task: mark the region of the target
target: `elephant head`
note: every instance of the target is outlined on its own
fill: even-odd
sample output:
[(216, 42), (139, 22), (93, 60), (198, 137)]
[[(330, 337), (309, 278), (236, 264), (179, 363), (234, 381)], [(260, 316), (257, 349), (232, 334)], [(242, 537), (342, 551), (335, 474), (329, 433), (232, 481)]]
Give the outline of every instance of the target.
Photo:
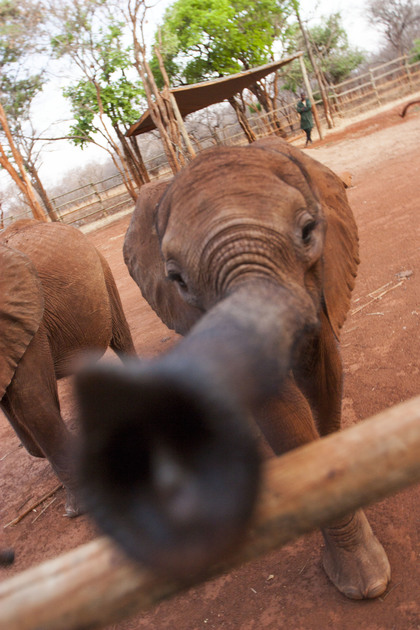
[(357, 232), (342, 182), (331, 171), (274, 137), (246, 147), (217, 148), (205, 151), (171, 181), (143, 186), (124, 243), (124, 256), (130, 272), (145, 297), (166, 325), (185, 336), (171, 352), (150, 362), (134, 363), (127, 372), (114, 368), (93, 368), (78, 376), (78, 389), (84, 430), (81, 469), (87, 504), (104, 530), (112, 535), (135, 557), (158, 568), (180, 574), (199, 570), (234, 546), (250, 519), (258, 488), (258, 455), (252, 419), (266, 402), (277, 395), (286, 379), (299, 367), (307, 347), (327, 321), (337, 338), (348, 308), (357, 265)]

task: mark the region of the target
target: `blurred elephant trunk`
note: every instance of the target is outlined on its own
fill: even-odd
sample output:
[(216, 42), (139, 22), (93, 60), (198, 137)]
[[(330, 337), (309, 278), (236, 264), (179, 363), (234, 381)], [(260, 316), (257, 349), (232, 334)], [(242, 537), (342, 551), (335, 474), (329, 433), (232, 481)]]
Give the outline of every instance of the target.
[(238, 544), (253, 512), (259, 485), (259, 457), (250, 419), (251, 414), (265, 398), (277, 392), (282, 380), (289, 372), (300, 336), (317, 323), (315, 307), (303, 290), (298, 296), (285, 289), (271, 286), (263, 280), (253, 284), (240, 286), (207, 313), (173, 351), (150, 362), (133, 361), (127, 370), (117, 366), (93, 367), (78, 376), (77, 384), (83, 433), (80, 457), (81, 481), (86, 506), (104, 531), (115, 538), (130, 556), (158, 570), (181, 578), (203, 570), (220, 559)]
[(289, 288), (280, 287), (275, 281), (260, 278), (251, 283), (244, 281), (207, 313), (195, 326), (171, 356), (178, 363), (182, 360), (191, 364), (186, 370), (199, 369), (210, 387), (227, 389), (237, 402), (251, 411), (257, 410), (267, 397), (278, 394), (281, 382), (288, 374), (299, 351), (299, 340), (307, 337), (311, 329), (315, 330), (319, 324), (315, 306), (307, 292), (294, 284)]

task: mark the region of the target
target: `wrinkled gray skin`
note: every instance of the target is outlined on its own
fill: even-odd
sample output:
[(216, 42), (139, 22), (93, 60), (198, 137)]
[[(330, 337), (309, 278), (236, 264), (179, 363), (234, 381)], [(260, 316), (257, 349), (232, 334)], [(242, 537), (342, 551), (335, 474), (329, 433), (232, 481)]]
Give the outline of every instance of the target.
[[(124, 242), (124, 257), (131, 274), (148, 302), (168, 326), (185, 336), (170, 353), (151, 362), (134, 365), (127, 371), (91, 371), (80, 378), (79, 387), (85, 431), (84, 474), (90, 505), (100, 524), (134, 556), (158, 568), (178, 574), (199, 570), (220, 557), (240, 536), (255, 500), (255, 452), (250, 445), (251, 419), (255, 420), (274, 453), (278, 455), (339, 429), (341, 420), (342, 370), (337, 341), (348, 310), (358, 262), (357, 231), (342, 182), (328, 169), (276, 137), (244, 147), (216, 148), (203, 153), (171, 181), (143, 186)], [(337, 588), (351, 598), (376, 597), (384, 591), (390, 578), (389, 563), (362, 510), (324, 528), (324, 568)], [(104, 412), (110, 432), (100, 456), (96, 449)], [(210, 468), (216, 480), (212, 487)]]
[(79, 512), (75, 491), (76, 483), (72, 450), (73, 440), (61, 417), (56, 380), (73, 373), (78, 353), (89, 351), (100, 357), (109, 345), (118, 353), (134, 354), (134, 348), (115, 283), (107, 263), (86, 237), (76, 229), (69, 226), (32, 221), (20, 221), (0, 233), (0, 405), (28, 452), (37, 457), (46, 457), (67, 490), (66, 513), (75, 517)]

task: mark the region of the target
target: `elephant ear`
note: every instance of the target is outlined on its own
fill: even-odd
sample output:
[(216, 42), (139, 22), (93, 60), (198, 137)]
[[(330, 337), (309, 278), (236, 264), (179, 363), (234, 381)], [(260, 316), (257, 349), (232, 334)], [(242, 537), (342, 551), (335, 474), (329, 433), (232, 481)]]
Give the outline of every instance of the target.
[(337, 340), (350, 308), (351, 296), (355, 283), (359, 261), (359, 244), (357, 228), (353, 214), (348, 202), (344, 184), (340, 178), (329, 169), (311, 158), (305, 156), (304, 163), (321, 202), (327, 226), (324, 248), (323, 260), (324, 264), (323, 279), (323, 293), (325, 310)]
[(357, 228), (352, 211), (349, 205), (344, 185), (341, 179), (327, 167), (279, 138), (269, 138), (257, 142), (249, 146), (257, 146), (287, 155), (300, 169), (312, 191), (321, 204), (327, 226), (323, 258), (323, 290), (324, 306), (326, 313), (336, 337), (339, 338), (340, 330), (344, 323), (350, 306), (351, 294), (354, 287), (359, 261), (358, 235)]
[(359, 260), (358, 236), (356, 223), (347, 201), (344, 186), (339, 178), (334, 175), (337, 188), (342, 188), (342, 193), (336, 196), (338, 201), (330, 200), (330, 191), (328, 191), (328, 177), (324, 178), (323, 186), (327, 186), (327, 200), (322, 204), (327, 222), (327, 229), (324, 250), (324, 299), (326, 312), (336, 336), (339, 339), (339, 332), (344, 323), (350, 307), (351, 295), (355, 282)]
[(35, 268), (29, 259), (23, 254), (0, 243), (0, 400), (2, 399), (13, 377), (18, 364), (39, 327), (43, 317), (44, 305), (42, 287)]
[(184, 336), (202, 314), (199, 310), (184, 302), (173, 283), (166, 278), (165, 270), (155, 223), (159, 202), (169, 185), (171, 180), (165, 180), (143, 185), (141, 189), (129, 227), (126, 234), (123, 248), (124, 260), (131, 276), (139, 287), (143, 296), (164, 323), (170, 328)]

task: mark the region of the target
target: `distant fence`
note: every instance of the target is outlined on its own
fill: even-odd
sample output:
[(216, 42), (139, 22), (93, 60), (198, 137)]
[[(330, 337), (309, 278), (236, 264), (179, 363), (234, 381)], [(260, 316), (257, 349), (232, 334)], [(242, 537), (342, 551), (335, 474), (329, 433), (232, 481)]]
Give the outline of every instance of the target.
[[(333, 117), (349, 118), (381, 106), (414, 93), (420, 90), (420, 61), (412, 62), (406, 55), (377, 66), (353, 78), (328, 88), (328, 96)], [(52, 202), (61, 221), (79, 226), (133, 207), (133, 201), (126, 189), (121, 174), (116, 174), (103, 180), (85, 185), (53, 198)], [(249, 115), (249, 123), (256, 137), (263, 137), (273, 133), (277, 129), (292, 142), (301, 136), (300, 120), (296, 110), (296, 101), (283, 104), (277, 109), (269, 113), (259, 114), (253, 113)], [(247, 141), (243, 132), (238, 130), (238, 124), (234, 123), (219, 131), (217, 139), (210, 137), (195, 144), (198, 151), (216, 142), (232, 145), (245, 144)], [(171, 173), (163, 153), (144, 162), (152, 178)], [(32, 217), (28, 210), (18, 216), (4, 216), (4, 227), (18, 219)], [(321, 120), (325, 125), (325, 117), (321, 100), (316, 100), (316, 106)]]
[(330, 87), (329, 96), (336, 112), (341, 115), (346, 116), (355, 112), (361, 112), (375, 108), (420, 90), (420, 61), (410, 63), (408, 56), (403, 56), (374, 68), (352, 79), (347, 80), (335, 86)]

